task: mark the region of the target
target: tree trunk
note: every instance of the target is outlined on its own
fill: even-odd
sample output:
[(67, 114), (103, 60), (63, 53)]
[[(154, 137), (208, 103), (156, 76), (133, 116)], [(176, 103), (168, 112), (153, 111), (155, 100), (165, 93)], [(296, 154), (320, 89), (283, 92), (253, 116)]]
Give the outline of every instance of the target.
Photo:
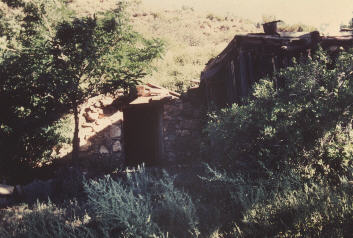
[(74, 103), (74, 109), (73, 107), (74, 113), (74, 118), (75, 124), (74, 131), (73, 144), (72, 157), (72, 161), (75, 166), (79, 165), (78, 164), (79, 156), (79, 147), (80, 143), (79, 134), (79, 122), (78, 107), (77, 103)]

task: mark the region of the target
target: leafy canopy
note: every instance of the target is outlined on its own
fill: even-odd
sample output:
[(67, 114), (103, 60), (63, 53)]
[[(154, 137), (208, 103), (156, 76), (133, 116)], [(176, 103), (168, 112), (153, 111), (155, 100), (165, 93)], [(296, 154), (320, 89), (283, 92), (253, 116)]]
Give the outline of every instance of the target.
[(63, 139), (56, 133), (58, 126), (57, 121), (65, 114), (76, 108), (80, 103), (93, 96), (103, 93), (113, 93), (118, 89), (123, 87), (126, 91), (138, 82), (140, 78), (151, 71), (150, 63), (153, 59), (160, 56), (163, 49), (161, 41), (156, 39), (146, 39), (131, 29), (124, 14), (124, 4), (119, 3), (114, 11), (78, 18), (61, 0), (41, 0), (27, 1), (23, 0), (11, 1), (1, 0), (0, 5), (0, 102), (2, 110), (0, 121), (0, 146), (2, 154), (0, 163), (8, 167), (17, 164), (33, 164), (50, 154), (52, 147)]

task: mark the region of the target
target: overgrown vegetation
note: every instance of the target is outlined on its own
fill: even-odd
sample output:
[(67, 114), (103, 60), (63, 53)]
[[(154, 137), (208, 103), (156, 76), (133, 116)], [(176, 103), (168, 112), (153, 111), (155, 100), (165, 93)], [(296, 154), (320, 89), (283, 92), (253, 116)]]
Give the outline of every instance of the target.
[[(352, 234), (353, 220), (353, 187), (350, 181), (352, 177), (351, 134), (353, 78), (352, 69), (353, 53), (343, 51), (334, 63), (324, 53), (320, 51), (313, 59), (303, 59), (303, 63), (296, 63), (271, 78), (263, 79), (254, 86), (253, 93), (243, 104), (212, 113), (207, 128), (209, 139), (205, 141), (205, 150), (210, 156), (205, 158), (206, 165), (203, 172), (199, 173), (200, 169), (189, 168), (190, 176), (180, 175), (178, 183), (174, 183), (174, 178), (166, 173), (162, 174), (156, 170), (147, 171), (142, 168), (123, 177), (115, 175), (96, 180), (86, 181), (84, 187), (86, 196), (78, 203), (64, 203), (58, 207), (52, 204), (37, 204), (33, 208), (20, 211), (20, 216), (14, 214), (14, 209), (3, 210), (1, 216), (4, 222), (1, 233), (5, 237), (42, 237), (55, 231), (56, 236), (71, 237), (219, 237), (348, 237)], [(276, 88), (274, 81), (284, 80), (284, 87)]]
[(60, 208), (50, 202), (46, 204), (36, 203), (31, 210), (26, 206), (21, 206), (16, 209), (0, 211), (0, 216), (4, 225), (0, 229), (0, 237), (118, 237), (198, 237), (198, 231), (197, 226), (198, 222), (195, 207), (189, 195), (173, 186), (173, 178), (166, 174), (140, 169), (117, 181), (108, 176), (101, 179), (84, 182), (84, 189), (88, 199), (84, 203), (70, 202), (64, 204), (64, 208)]
[[(311, 58), (294, 60), (292, 66), (262, 80), (255, 84), (251, 95), (240, 104), (210, 113), (205, 132), (208, 137), (203, 141), (204, 167), (191, 165), (181, 173), (172, 176), (172, 169), (168, 172), (144, 168), (115, 172), (104, 177), (86, 180), (79, 174), (72, 173), (62, 181), (60, 198), (28, 205), (24, 204), (0, 210), (0, 237), (350, 237), (353, 233), (352, 119), (353, 115), (353, 51), (341, 52), (334, 60), (320, 50)], [(65, 105), (73, 100), (77, 103), (95, 93), (108, 92), (107, 88), (127, 87), (146, 72), (141, 69), (148, 67), (150, 63), (160, 52), (160, 43), (146, 40), (129, 29), (121, 31), (127, 25), (120, 25), (120, 11), (106, 15), (71, 19), (71, 12), (54, 0), (19, 1), (4, 1), (0, 1), (1, 55), (0, 105), (4, 112), (0, 118), (0, 129), (1, 169), (5, 171), (15, 165), (22, 169), (25, 164), (32, 165), (44, 157), (56, 143), (67, 139), (59, 137), (57, 132), (62, 130), (57, 117), (48, 117), (53, 112), (66, 112), (74, 107)], [(179, 66), (202, 65), (198, 56), (190, 58), (186, 49), (181, 55), (169, 55)], [(210, 14), (203, 19), (205, 27), (210, 21), (222, 24), (223, 18)], [(189, 32), (185, 40), (190, 43), (190, 47), (196, 47), (199, 39)], [(162, 13), (140, 14), (156, 19), (165, 17)], [(114, 81), (114, 77), (129, 74), (134, 76)], [(185, 87), (183, 79), (179, 85), (175, 83), (171, 88), (179, 86), (181, 90)], [(118, 40), (121, 44), (110, 47), (113, 40)], [(180, 71), (172, 72), (179, 79)], [(185, 7), (181, 11), (194, 11)], [(101, 159), (97, 164), (105, 166)], [(161, 26), (155, 30), (166, 29)]]
[[(342, 52), (334, 64), (321, 50), (313, 59), (303, 59), (302, 64), (297, 64), (282, 71), (270, 79), (265, 79), (255, 84), (252, 96), (242, 105), (235, 105), (231, 108), (224, 109), (217, 113), (212, 114), (210, 122), (206, 130), (213, 139), (212, 144), (215, 151), (221, 153), (214, 156), (220, 158), (223, 163), (238, 168), (244, 165), (248, 170), (249, 164), (253, 164), (257, 176), (261, 169), (265, 175), (267, 171), (260, 168), (264, 167), (275, 172), (280, 171), (288, 165), (295, 167), (311, 167), (318, 176), (325, 176), (334, 183), (339, 181), (339, 176), (349, 176), (352, 163), (352, 142), (351, 138), (352, 102), (353, 77), (352, 72), (353, 60), (351, 53)], [(283, 83), (283, 87), (275, 88), (274, 81), (279, 85)]]
[(131, 30), (124, 15), (124, 3), (119, 3), (115, 9), (105, 13), (92, 16), (78, 17), (60, 0), (39, 0), (35, 1), (19, 1), (11, 4), (6, 1), (1, 2), (0, 23), (2, 30), (1, 35), (1, 62), (0, 69), (1, 73), (0, 90), (1, 104), (3, 111), (0, 121), (1, 128), (0, 147), (2, 152), (1, 169), (11, 173), (12, 169), (27, 165), (32, 166), (40, 160), (49, 156), (54, 145), (63, 140), (56, 132), (59, 119), (66, 113), (73, 112), (75, 119), (75, 127), (73, 139), (73, 158), (77, 159), (79, 146), (78, 131), (78, 106), (89, 98), (102, 93), (115, 93), (117, 89), (122, 88), (126, 91), (135, 84), (150, 71), (150, 64), (153, 59), (160, 56), (162, 49), (162, 41), (155, 39), (149, 40), (144, 38), (139, 34)]
[[(237, 223), (231, 217), (228, 222), (234, 225), (224, 228), (236, 236), (255, 237), (295, 237), (307, 235), (311, 237), (333, 236), (346, 237), (350, 234), (352, 221), (352, 185), (346, 182), (352, 179), (352, 121), (353, 57), (352, 52), (342, 52), (334, 62), (320, 50), (312, 59), (304, 59), (270, 78), (264, 79), (254, 85), (253, 94), (241, 105), (237, 105), (211, 114), (209, 123), (206, 130), (210, 137), (210, 146), (206, 151), (211, 154), (210, 163), (219, 169), (211, 169), (213, 180), (230, 197), (223, 208), (225, 212), (230, 210), (229, 204), (235, 204), (233, 214), (239, 210), (238, 204), (244, 209)], [(276, 89), (275, 85), (284, 85)]]

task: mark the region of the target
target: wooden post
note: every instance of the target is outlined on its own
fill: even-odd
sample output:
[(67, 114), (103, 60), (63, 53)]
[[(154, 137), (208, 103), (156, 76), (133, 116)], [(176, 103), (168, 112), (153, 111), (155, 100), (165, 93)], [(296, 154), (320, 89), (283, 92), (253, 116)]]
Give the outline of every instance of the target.
[(249, 84), (252, 85), (253, 85), (255, 81), (254, 76), (254, 68), (252, 56), (251, 52), (248, 52), (247, 59), (248, 59), (247, 61), (248, 65), (247, 70), (248, 68)]
[(246, 97), (248, 94), (248, 87), (247, 70), (246, 60), (244, 56), (244, 53), (241, 49), (239, 53), (239, 57), (240, 75), (241, 93), (241, 97)]

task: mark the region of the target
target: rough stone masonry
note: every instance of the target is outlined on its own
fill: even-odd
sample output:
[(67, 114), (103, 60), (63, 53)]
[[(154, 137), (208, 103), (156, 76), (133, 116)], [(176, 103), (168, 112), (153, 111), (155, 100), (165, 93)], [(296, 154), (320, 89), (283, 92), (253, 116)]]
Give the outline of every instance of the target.
[[(158, 101), (162, 102), (162, 147), (162, 164), (177, 164), (194, 158), (198, 156), (201, 134), (201, 114), (200, 103), (196, 101), (197, 96), (194, 92), (197, 88), (192, 90), (183, 97), (176, 93), (161, 87), (149, 84), (137, 87), (137, 97), (129, 104), (146, 104)], [(124, 97), (122, 91), (115, 97), (111, 96), (101, 95), (90, 99), (85, 103), (80, 106), (80, 126), (79, 130), (80, 146), (80, 156), (89, 158), (93, 156), (100, 157), (109, 156), (118, 161), (124, 167), (125, 163), (124, 136), (124, 126), (123, 106), (119, 105), (115, 102)], [(70, 146), (59, 148), (55, 153), (61, 157), (70, 154)]]

